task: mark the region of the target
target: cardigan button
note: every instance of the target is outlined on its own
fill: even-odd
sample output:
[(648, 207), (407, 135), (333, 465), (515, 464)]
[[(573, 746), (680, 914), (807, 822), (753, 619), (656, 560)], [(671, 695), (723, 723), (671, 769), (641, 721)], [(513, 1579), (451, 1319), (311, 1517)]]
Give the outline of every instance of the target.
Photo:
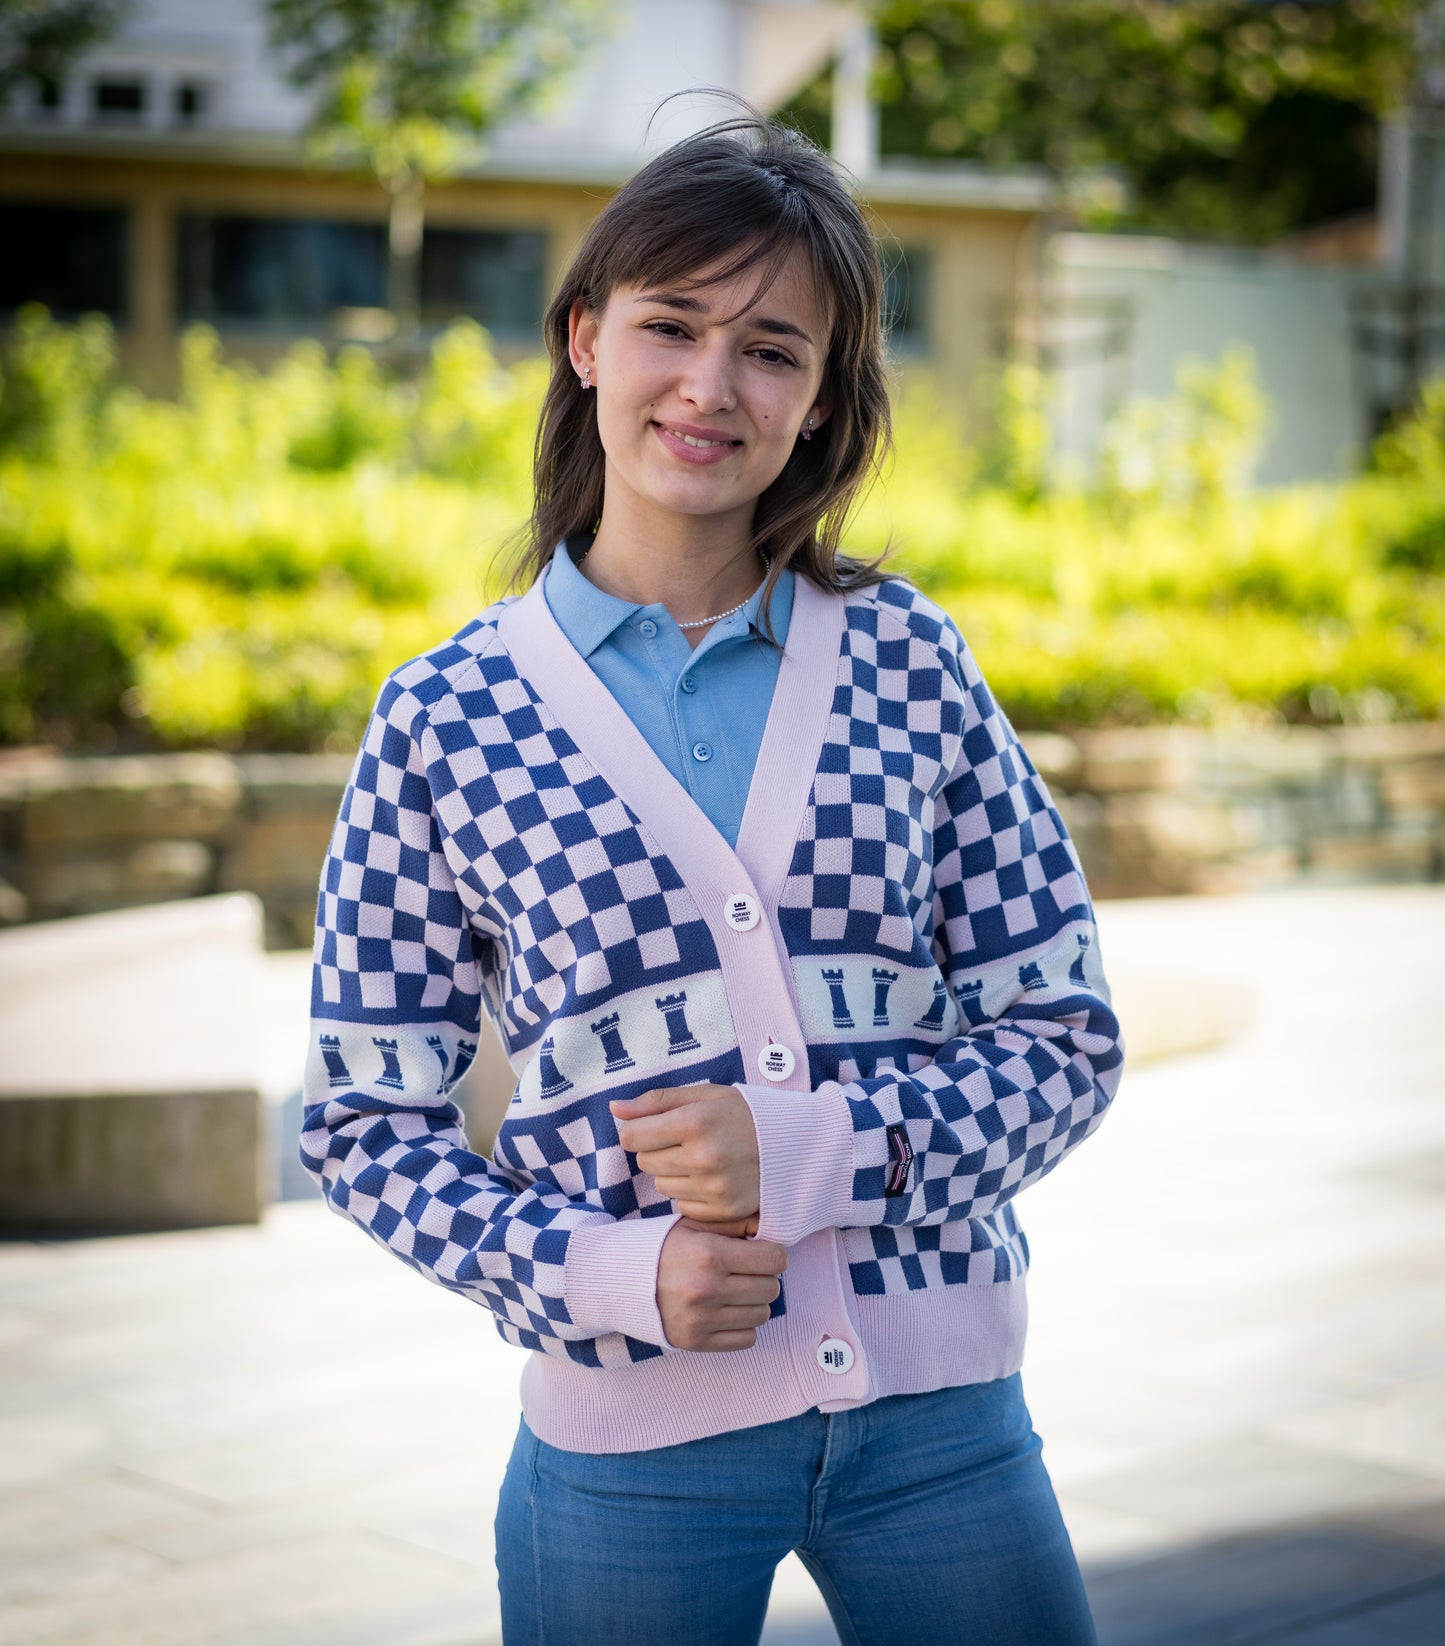
[(747, 893), (738, 893), (730, 896), (725, 900), (724, 907), (725, 918), (730, 927), (739, 932), (745, 932), (753, 929), (758, 924), (759, 912), (756, 900)]
[(758, 1054), (757, 1065), (764, 1078), (773, 1082), (778, 1082), (788, 1079), (794, 1070), (796, 1059), (790, 1047), (771, 1041)]
[(823, 1370), (831, 1375), (843, 1375), (852, 1369), (855, 1359), (854, 1351), (851, 1345), (844, 1340), (836, 1338), (827, 1338), (819, 1346), (816, 1352), (817, 1362)]

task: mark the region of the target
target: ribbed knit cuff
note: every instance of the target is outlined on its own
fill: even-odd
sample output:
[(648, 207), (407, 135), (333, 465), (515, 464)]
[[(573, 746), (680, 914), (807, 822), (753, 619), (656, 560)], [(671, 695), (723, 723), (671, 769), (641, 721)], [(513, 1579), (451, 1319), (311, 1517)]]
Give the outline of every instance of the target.
[(760, 1164), (760, 1217), (758, 1237), (791, 1246), (818, 1230), (849, 1226), (854, 1174), (854, 1137), (849, 1106), (835, 1083), (810, 1093), (746, 1084), (737, 1087), (749, 1105), (757, 1134)]
[(564, 1300), (573, 1323), (597, 1336), (616, 1331), (666, 1349), (674, 1348), (667, 1341), (655, 1298), (661, 1245), (679, 1219), (677, 1214), (588, 1224), (570, 1233), (564, 1269)]

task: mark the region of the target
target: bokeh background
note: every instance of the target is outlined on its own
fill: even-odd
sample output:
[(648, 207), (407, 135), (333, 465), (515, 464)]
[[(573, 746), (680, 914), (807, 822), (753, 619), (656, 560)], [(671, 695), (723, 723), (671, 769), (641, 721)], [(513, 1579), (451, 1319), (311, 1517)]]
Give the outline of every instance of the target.
[[(1445, 7), (1419, 0), (0, 0), (0, 1228), (0, 1636), (11, 1642), (477, 1646), (498, 1638), (488, 1523), (515, 1421), (518, 1362), (475, 1311), (389, 1264), (322, 1207), (294, 1161), (316, 878), (356, 741), (382, 675), (504, 591), (506, 543), (526, 516), (546, 296), (593, 215), (648, 153), (749, 103), (806, 131), (848, 168), (885, 248), (897, 442), (848, 540), (895, 562), (957, 618), (1071, 826), (1093, 888), (1132, 1063), (1110, 1125), (1022, 1208), (1036, 1248), (1029, 1393), (1109, 1645), (1282, 1641), (1348, 1646), (1445, 1640), (1445, 1113), (1434, 1037), (1445, 962)], [(820, 1600), (791, 1561), (780, 1574), (768, 1641), (833, 1642)], [(469, 1136), (485, 1148), (512, 1075), (487, 1037), (465, 1094)]]

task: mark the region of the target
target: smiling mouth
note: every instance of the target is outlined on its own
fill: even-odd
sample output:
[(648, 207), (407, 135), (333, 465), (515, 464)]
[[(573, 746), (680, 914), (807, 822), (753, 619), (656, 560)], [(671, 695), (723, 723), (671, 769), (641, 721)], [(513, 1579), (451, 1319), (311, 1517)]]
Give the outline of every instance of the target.
[(689, 433), (669, 425), (658, 423), (657, 427), (687, 445), (696, 449), (707, 450), (719, 448), (740, 446), (743, 442), (728, 437), (706, 438)]

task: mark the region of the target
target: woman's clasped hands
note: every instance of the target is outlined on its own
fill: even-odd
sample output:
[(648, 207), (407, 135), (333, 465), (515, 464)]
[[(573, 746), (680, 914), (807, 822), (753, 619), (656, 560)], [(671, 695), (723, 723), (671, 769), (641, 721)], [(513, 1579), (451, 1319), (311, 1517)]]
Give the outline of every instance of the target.
[(735, 1087), (706, 1083), (645, 1091), (636, 1098), (611, 1102), (622, 1146), (636, 1156), (639, 1168), (653, 1177), (660, 1193), (673, 1201), (682, 1217), (665, 1239), (658, 1264), (657, 1303), (667, 1339), (674, 1347), (717, 1351), (751, 1347), (781, 1288), (778, 1278), (787, 1265), (786, 1249), (774, 1242), (740, 1238), (756, 1233), (760, 1203), (760, 1161), (752, 1111)]

